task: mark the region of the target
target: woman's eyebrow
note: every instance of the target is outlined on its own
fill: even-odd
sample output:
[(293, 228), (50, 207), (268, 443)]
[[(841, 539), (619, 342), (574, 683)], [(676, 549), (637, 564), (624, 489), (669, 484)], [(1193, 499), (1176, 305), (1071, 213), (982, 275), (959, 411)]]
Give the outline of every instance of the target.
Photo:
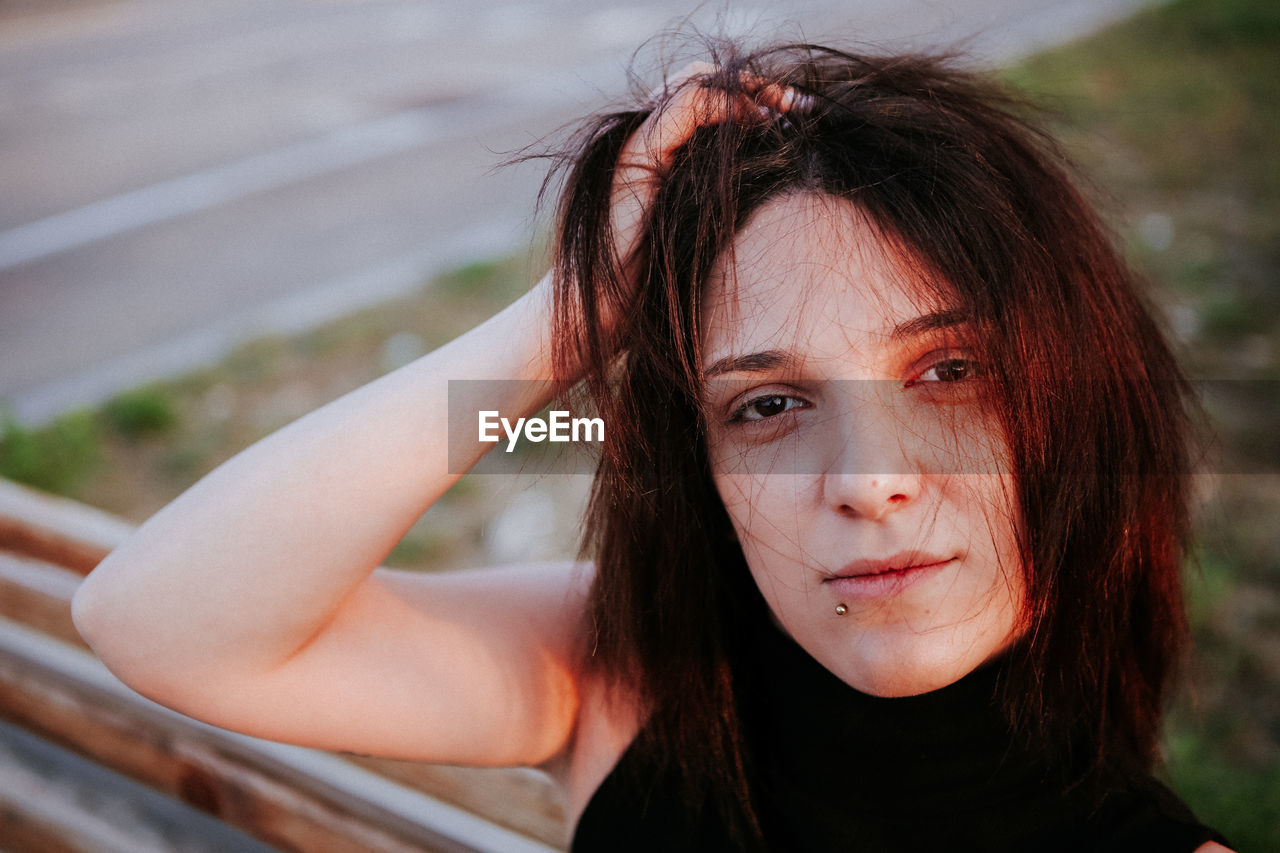
[(960, 309), (947, 309), (941, 311), (933, 312), (922, 315), (895, 325), (890, 333), (890, 337), (895, 340), (902, 340), (920, 335), (929, 332), (950, 328), (968, 323), (971, 319), (970, 315)]
[(759, 372), (792, 366), (795, 362), (793, 356), (786, 352), (777, 350), (770, 350), (744, 355), (732, 355), (716, 360), (704, 371), (703, 379), (709, 379), (722, 374), (738, 372)]

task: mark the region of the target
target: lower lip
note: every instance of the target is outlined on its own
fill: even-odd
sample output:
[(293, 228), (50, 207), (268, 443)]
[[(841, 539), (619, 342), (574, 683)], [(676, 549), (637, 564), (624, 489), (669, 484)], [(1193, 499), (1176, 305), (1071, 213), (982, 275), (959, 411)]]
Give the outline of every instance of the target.
[(876, 574), (831, 578), (823, 582), (846, 601), (860, 600), (865, 601), (888, 598), (899, 594), (954, 562), (954, 558), (944, 561)]

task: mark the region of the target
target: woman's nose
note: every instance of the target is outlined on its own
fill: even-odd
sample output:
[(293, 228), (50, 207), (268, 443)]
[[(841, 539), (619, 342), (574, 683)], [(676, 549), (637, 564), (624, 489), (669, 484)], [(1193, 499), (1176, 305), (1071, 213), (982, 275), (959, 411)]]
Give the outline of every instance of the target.
[(876, 520), (909, 505), (920, 496), (923, 476), (910, 449), (910, 431), (885, 413), (871, 413), (865, 409), (850, 416), (852, 423), (843, 430), (837, 441), (837, 447), (823, 476), (824, 499), (828, 506), (843, 515)]
[(840, 514), (876, 521), (914, 501), (918, 495), (918, 478), (911, 475), (895, 473), (863, 474), (842, 474), (827, 475), (824, 485), (827, 495), (827, 503)]

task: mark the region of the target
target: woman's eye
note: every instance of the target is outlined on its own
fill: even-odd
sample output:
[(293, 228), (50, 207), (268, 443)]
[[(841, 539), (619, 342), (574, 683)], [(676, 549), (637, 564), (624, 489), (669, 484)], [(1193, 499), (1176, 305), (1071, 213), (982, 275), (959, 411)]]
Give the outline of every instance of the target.
[(772, 394), (763, 396), (750, 400), (733, 412), (729, 422), (752, 421), (759, 421), (774, 417), (790, 410), (803, 407), (808, 404), (798, 398), (779, 394)]
[(979, 377), (981, 373), (981, 367), (974, 361), (963, 358), (947, 358), (933, 364), (908, 383), (908, 387), (919, 382), (931, 382), (954, 383)]
[(947, 382), (953, 382), (973, 377), (975, 371), (973, 363), (963, 359), (946, 359), (925, 372), (925, 376), (932, 374), (936, 381)]

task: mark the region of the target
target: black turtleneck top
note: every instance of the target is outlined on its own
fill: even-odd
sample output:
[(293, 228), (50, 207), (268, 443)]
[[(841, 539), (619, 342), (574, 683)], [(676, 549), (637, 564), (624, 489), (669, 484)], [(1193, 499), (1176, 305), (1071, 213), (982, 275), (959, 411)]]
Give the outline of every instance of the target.
[[(1118, 770), (1095, 774), (1086, 781), (1068, 785), (1061, 770), (1016, 747), (993, 699), (998, 667), (987, 666), (940, 690), (910, 698), (879, 698), (860, 693), (845, 685), (778, 629), (762, 631), (751, 660), (736, 679), (748, 771), (767, 851), (827, 853), (831, 851), (1133, 851), (1138, 850), (1191, 851), (1208, 840), (1224, 840), (1202, 824), (1170, 791), (1146, 773)], [(737, 850), (714, 809), (691, 810), (681, 801), (677, 778), (644, 752), (641, 739), (631, 745), (589, 801), (573, 835), (572, 853)]]

